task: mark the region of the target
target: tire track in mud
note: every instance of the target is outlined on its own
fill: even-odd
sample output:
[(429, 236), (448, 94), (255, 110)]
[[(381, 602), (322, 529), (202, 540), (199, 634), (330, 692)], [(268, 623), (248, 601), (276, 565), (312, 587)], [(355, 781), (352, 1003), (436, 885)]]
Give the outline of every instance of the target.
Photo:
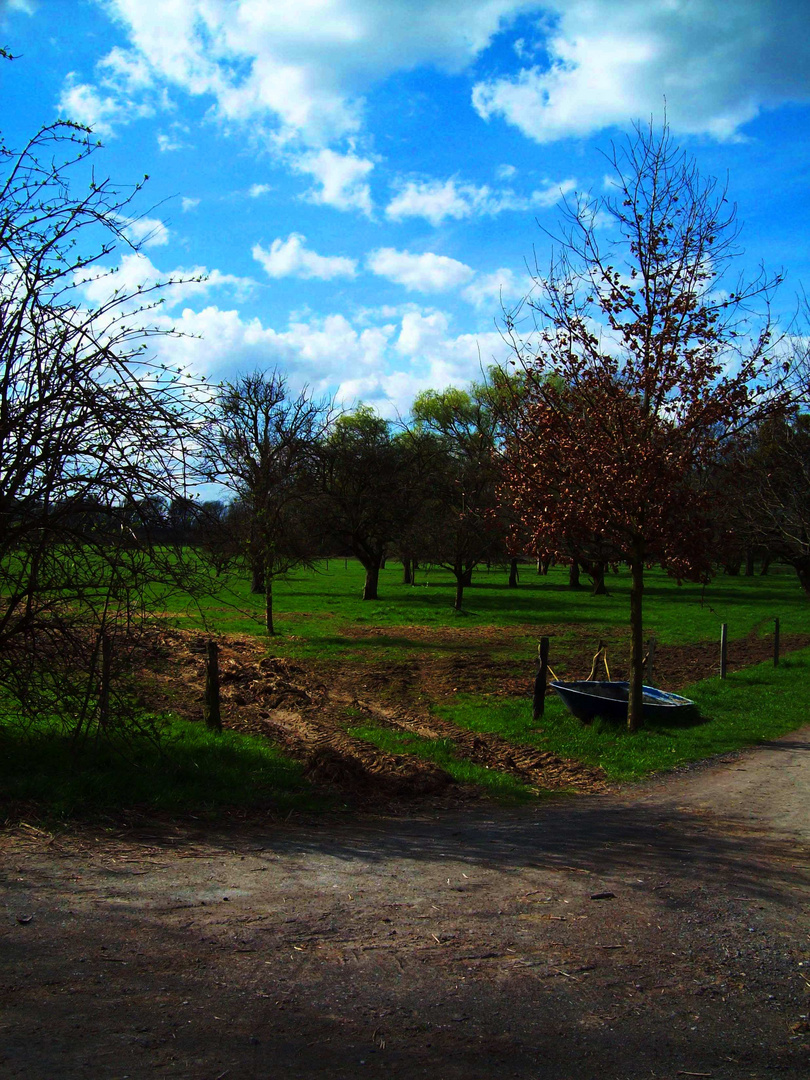
[(590, 767), (532, 747), (513, 744), (497, 734), (471, 731), (437, 716), (421, 717), (400, 708), (383, 706), (366, 700), (347, 696), (342, 699), (343, 703), (365, 712), (370, 718), (389, 727), (428, 739), (450, 739), (459, 755), (476, 764), (506, 772), (537, 790), (552, 790), (571, 789), (594, 793), (609, 790), (604, 773), (599, 767)]

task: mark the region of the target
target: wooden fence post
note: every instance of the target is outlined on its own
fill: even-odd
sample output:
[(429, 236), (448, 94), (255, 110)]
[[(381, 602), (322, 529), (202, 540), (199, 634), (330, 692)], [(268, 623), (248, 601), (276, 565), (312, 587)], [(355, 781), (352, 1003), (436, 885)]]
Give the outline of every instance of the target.
[(538, 648), (537, 671), (534, 684), (533, 697), (533, 720), (538, 720), (544, 715), (545, 694), (548, 668), (549, 637), (542, 637)]
[(210, 639), (207, 646), (206, 681), (204, 705), (204, 718), (206, 726), (210, 729), (218, 732), (222, 731), (218, 661), (218, 644)]
[(99, 728), (106, 730), (109, 720), (109, 709), (112, 655), (112, 642), (108, 633), (104, 631), (101, 638), (101, 671), (99, 695)]
[(728, 624), (724, 623), (721, 626), (721, 642), (720, 675), (721, 679), (725, 679), (727, 674), (727, 638)]
[(774, 667), (778, 667), (779, 663), (780, 641), (780, 620), (777, 616), (775, 619), (774, 632)]
[(655, 636), (651, 636), (648, 642), (648, 648), (646, 661), (645, 680), (648, 686), (654, 686), (654, 664), (655, 658), (656, 640)]

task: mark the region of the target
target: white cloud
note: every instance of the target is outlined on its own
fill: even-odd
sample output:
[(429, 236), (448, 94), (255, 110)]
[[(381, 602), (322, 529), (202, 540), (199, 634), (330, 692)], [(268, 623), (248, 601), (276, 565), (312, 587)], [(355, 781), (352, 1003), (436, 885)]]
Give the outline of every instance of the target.
[(71, 72), (59, 101), (60, 113), (64, 118), (92, 129), (98, 136), (107, 138), (113, 136), (114, 128), (121, 118), (121, 106), (113, 96), (100, 92), (96, 87), (76, 81), (75, 75)]
[(158, 219), (146, 217), (140, 217), (127, 223), (124, 231), (128, 237), (134, 244), (144, 247), (153, 247), (164, 246), (169, 243), (170, 232), (164, 223)]
[(338, 277), (354, 277), (356, 273), (356, 263), (353, 259), (337, 256), (322, 256), (305, 247), (305, 237), (299, 234), (293, 233), (284, 242), (279, 238), (273, 241), (269, 251), (258, 244), (253, 247), (252, 252), (254, 259), (261, 263), (266, 273), (272, 278), (297, 277), (306, 279), (313, 278), (328, 280)]
[(373, 161), (350, 154), (340, 154), (328, 148), (316, 152), (304, 154), (293, 161), (293, 167), (296, 171), (313, 176), (321, 186), (309, 191), (305, 197), (313, 203), (331, 206), (344, 211), (358, 210), (370, 217), (372, 210), (372, 199), (367, 177), (374, 167)]
[(437, 255), (433, 253), (416, 254), (387, 247), (372, 252), (367, 259), (367, 267), (376, 274), (402, 285), (410, 291), (432, 292), (445, 291), (459, 287), (470, 281), (474, 274), (473, 269), (461, 262), (446, 256)]
[(517, 175), (517, 168), (510, 164), (501, 164), (496, 171), (496, 176), (501, 180), (511, 180)]
[(689, 5), (671, 0), (564, 0), (553, 0), (545, 6), (555, 10), (559, 18), (543, 43), (551, 63), (525, 67), (516, 75), (481, 81), (473, 88), (473, 103), (482, 118), (502, 117), (538, 143), (587, 134), (614, 125), (624, 126), (629, 119), (660, 115), (666, 98), (668, 120), (675, 130), (729, 139), (762, 110), (787, 101), (807, 101), (810, 97), (810, 52), (806, 30), (807, 7), (804, 0), (748, 0), (746, 4), (731, 5), (713, 0), (690, 0)]
[(532, 192), (530, 199), (531, 205), (546, 208), (555, 206), (567, 195), (575, 191), (578, 182), (573, 178), (569, 178), (559, 182), (547, 182), (543, 188)]
[(435, 180), (401, 182), (397, 194), (386, 208), (386, 216), (398, 221), (408, 217), (424, 217), (434, 225), (438, 225), (446, 218), (462, 219), (475, 216), (493, 216), (506, 211), (525, 211), (535, 207), (548, 207), (556, 204), (562, 196), (576, 188), (576, 179), (570, 178), (559, 181), (546, 181), (543, 188), (535, 191), (528, 196), (520, 195), (510, 188), (494, 190), (485, 185), (480, 187), (451, 178), (445, 181)]
[(201, 200), (199, 198), (187, 197), (182, 197), (181, 202), (181, 208), (184, 213), (195, 209), (199, 205)]
[(269, 120), (300, 135), (312, 145), (322, 145), (358, 131), (363, 121), (363, 93), (392, 74), (429, 64), (454, 73), (463, 70), (520, 11), (538, 6), (525, 0), (421, 0), (416, 13), (411, 0), (302, 0), (294, 5), (254, 0), (175, 0), (145, 5), (142, 0), (107, 0), (106, 5), (129, 37), (133, 64), (143, 59), (161, 83), (213, 99), (217, 114), (227, 121), (252, 122)]
[(248, 192), (249, 197), (254, 198), (258, 198), (266, 194), (272, 190), (271, 185), (267, 184), (254, 183), (250, 188)]
[(501, 301), (507, 303), (526, 294), (531, 287), (531, 282), (525, 276), (522, 280), (510, 269), (502, 268), (491, 273), (477, 275), (463, 291), (464, 298), (477, 307), (492, 307), (494, 315), (498, 312)]
[[(210, 270), (203, 266), (179, 267), (163, 273), (143, 253), (129, 252), (122, 255), (117, 267), (95, 267), (92, 273), (76, 282), (86, 304), (91, 307), (106, 304), (116, 292), (121, 297), (134, 297), (130, 307), (137, 307), (144, 299), (151, 303), (163, 297), (163, 307), (170, 309), (195, 297), (204, 296), (220, 288), (226, 288), (240, 295), (246, 294), (255, 284), (251, 279), (224, 273), (216, 269)], [(167, 283), (158, 291), (148, 292), (161, 283)]]
[(454, 178), (446, 180), (408, 181), (400, 185), (398, 192), (386, 208), (386, 216), (397, 221), (410, 217), (422, 216), (435, 225), (439, 225), (445, 218), (463, 219), (470, 216), (486, 204), (492, 198), (489, 187), (478, 188), (473, 185), (457, 183)]
[(172, 152), (184, 149), (186, 144), (176, 137), (165, 133), (158, 133), (157, 136), (158, 147), (161, 152)]
[[(167, 109), (171, 107), (166, 91), (155, 85), (154, 76), (146, 59), (137, 53), (115, 47), (96, 64), (97, 84), (81, 82), (75, 72), (69, 72), (59, 100), (59, 109), (66, 118), (91, 128), (101, 137), (113, 137), (116, 129), (127, 125), (138, 119), (153, 116), (158, 109)], [(175, 149), (180, 147), (168, 136), (157, 135), (160, 149)]]

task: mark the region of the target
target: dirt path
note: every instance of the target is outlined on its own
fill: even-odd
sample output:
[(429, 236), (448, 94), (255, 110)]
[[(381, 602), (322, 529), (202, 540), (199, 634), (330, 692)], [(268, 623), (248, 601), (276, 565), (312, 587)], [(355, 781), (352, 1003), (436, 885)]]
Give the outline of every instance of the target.
[(7, 1078), (182, 1078), (437, 1077), (466, 1080), (496, 1076), (562, 1080), (699, 1076), (730, 1079), (810, 1076), (810, 727), (768, 746), (617, 794), (560, 798), (527, 811), (476, 807), (402, 817), (366, 816), (220, 828), (158, 826), (120, 834), (98, 831), (51, 837), (23, 827), (4, 834), (0, 848), (4, 885), (0, 983), (0, 1073)]

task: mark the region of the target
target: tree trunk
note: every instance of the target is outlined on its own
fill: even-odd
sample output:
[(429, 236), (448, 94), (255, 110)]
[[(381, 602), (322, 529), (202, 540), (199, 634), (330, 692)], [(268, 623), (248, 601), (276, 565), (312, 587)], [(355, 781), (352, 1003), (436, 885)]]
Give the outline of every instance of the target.
[(456, 592), (454, 605), (454, 609), (458, 611), (462, 610), (464, 588), (471, 585), (473, 566), (464, 566), (464, 563), (456, 563), (453, 567), (453, 572), (456, 579)]
[(363, 600), (374, 600), (378, 599), (378, 586), (380, 563), (379, 559), (365, 565), (365, 569), (366, 573), (362, 597)]
[(508, 587), (513, 588), (518, 587), (518, 559), (513, 557), (510, 561), (510, 570), (508, 583)]
[(770, 554), (766, 553), (763, 558), (762, 563), (760, 574), (762, 576), (767, 576), (769, 568), (771, 562), (771, 558)]
[(257, 559), (251, 561), (251, 593), (256, 594), (261, 594), (265, 592), (265, 585), (264, 568), (259, 560)]
[(632, 581), (630, 599), (631, 649), (629, 694), (627, 726), (629, 732), (636, 732), (643, 724), (643, 606), (644, 572), (643, 545), (637, 541), (631, 562)]
[(577, 589), (581, 588), (580, 575), (580, 569), (579, 562), (575, 559), (573, 559), (569, 568), (569, 589)]
[(595, 562), (593, 572), (593, 586), (592, 595), (607, 595), (607, 590), (605, 582), (605, 562)]
[(745, 576), (748, 577), (754, 576), (755, 568), (755, 559), (753, 550), (747, 548), (745, 556)]
[(810, 558), (805, 558), (793, 562), (799, 581), (805, 595), (810, 596)]
[(724, 570), (727, 576), (739, 576), (741, 567), (741, 563), (737, 561), (725, 564)]
[(413, 583), (412, 566), (411, 560), (408, 558), (403, 558), (402, 562), (403, 568), (403, 584), (409, 585)]
[(463, 596), (465, 584), (465, 576), (463, 572), (461, 573), (456, 573), (456, 590), (454, 606), (454, 610), (461, 611), (463, 603)]
[(272, 592), (273, 576), (269, 571), (265, 571), (265, 617), (267, 633), (271, 636), (275, 634), (273, 616), (273, 596)]

